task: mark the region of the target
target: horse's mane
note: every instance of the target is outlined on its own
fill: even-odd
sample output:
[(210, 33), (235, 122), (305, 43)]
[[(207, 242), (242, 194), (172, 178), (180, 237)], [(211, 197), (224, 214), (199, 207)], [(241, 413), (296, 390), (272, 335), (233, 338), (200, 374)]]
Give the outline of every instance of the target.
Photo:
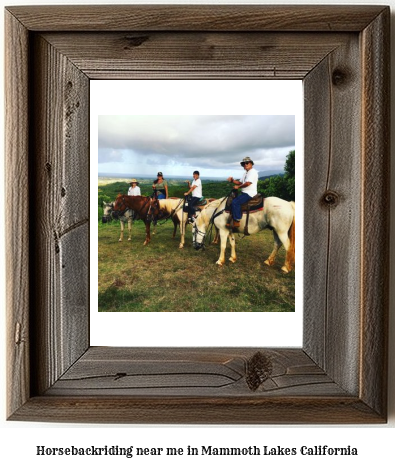
[(206, 226), (208, 225), (211, 217), (214, 211), (220, 207), (223, 202), (225, 205), (226, 197), (222, 197), (224, 198), (216, 199), (208, 204), (202, 209), (201, 214), (197, 219), (197, 223), (199, 223), (199, 219), (203, 221)]

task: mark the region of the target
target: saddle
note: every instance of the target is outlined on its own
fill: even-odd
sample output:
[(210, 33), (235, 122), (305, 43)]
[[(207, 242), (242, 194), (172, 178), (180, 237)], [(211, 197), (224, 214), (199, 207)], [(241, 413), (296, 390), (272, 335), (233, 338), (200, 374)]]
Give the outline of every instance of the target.
[[(198, 210), (202, 210), (203, 207), (213, 200), (214, 199), (210, 199), (200, 198), (200, 200), (195, 203), (195, 209)], [(183, 212), (188, 212), (188, 206), (190, 202), (190, 199), (191, 198), (187, 197), (183, 204)]]
[[(241, 210), (243, 214), (249, 212), (253, 212), (261, 210), (263, 210), (264, 204), (264, 198), (263, 194), (259, 193), (251, 199), (246, 203), (241, 205)], [(226, 201), (225, 212), (231, 213), (231, 205), (232, 201), (236, 196), (232, 194)]]
[[(248, 231), (249, 214), (252, 212), (255, 212), (263, 210), (264, 204), (264, 198), (263, 194), (259, 193), (258, 194), (245, 203), (241, 205), (241, 210), (243, 215), (246, 214), (246, 221), (244, 231), (244, 235), (248, 236), (250, 235)], [(231, 195), (227, 199), (225, 207), (225, 212), (230, 213), (229, 222), (232, 217), (231, 210), (231, 205), (233, 200), (237, 195), (237, 191), (232, 191)]]

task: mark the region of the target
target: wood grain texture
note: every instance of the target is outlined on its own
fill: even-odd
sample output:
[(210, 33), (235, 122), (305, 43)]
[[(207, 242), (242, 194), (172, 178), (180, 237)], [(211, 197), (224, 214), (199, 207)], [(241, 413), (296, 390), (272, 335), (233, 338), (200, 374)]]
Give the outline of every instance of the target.
[[(8, 418), (14, 420), (145, 423), (373, 423), (386, 422), (386, 370), (388, 302), (389, 83), (388, 62), (389, 8), (379, 7), (234, 6), (213, 8), (208, 6), (160, 7), (12, 7), (7, 10), (7, 148), (7, 198), (19, 201), (28, 183), (31, 203), (22, 205), (21, 216), (30, 230), (28, 239), (18, 233), (21, 219), (7, 232)], [(89, 79), (152, 79), (161, 78), (248, 79), (303, 78), (305, 91), (305, 192), (304, 339), (303, 349), (177, 349), (89, 348), (89, 190)]]
[[(353, 393), (358, 391), (359, 346), (360, 280), (361, 252), (359, 248), (359, 240), (361, 229), (361, 169), (360, 126), (361, 116), (359, 95), (361, 87), (361, 67), (359, 55), (359, 39), (356, 35), (325, 58), (305, 80), (305, 94), (309, 97), (305, 109), (305, 158), (306, 162), (305, 183), (305, 273), (309, 279), (314, 278), (316, 282), (305, 282), (305, 294), (304, 325), (306, 350), (326, 372), (347, 390)], [(333, 201), (325, 201), (333, 196)], [(318, 336), (321, 342), (315, 341)]]
[(6, 43), (5, 66), (5, 118), (6, 122), (5, 133), (6, 178), (5, 183), (5, 196), (8, 203), (18, 208), (18, 217), (11, 217), (5, 228), (6, 238), (6, 267), (7, 351), (7, 412), (12, 413), (28, 400), (30, 393), (29, 321), (30, 303), (29, 244), (29, 208), (25, 198), (30, 188), (29, 179), (28, 148), (29, 137), (28, 122), (28, 102), (29, 98), (28, 87), (28, 31), (9, 13), (5, 11), (5, 37)]
[(64, 31), (66, 26), (68, 31), (179, 31), (334, 31), (362, 31), (384, 8), (380, 6), (362, 6), (357, 9), (353, 6), (309, 6), (305, 5), (281, 6), (229, 6), (187, 5), (177, 6), (173, 5), (149, 6), (107, 5), (93, 7), (79, 5), (69, 6), (56, 6), (7, 7), (31, 31)]
[[(155, 78), (182, 78), (235, 79), (239, 78), (280, 79), (302, 79), (325, 57), (347, 40), (348, 33), (314, 35), (303, 33), (294, 34), (286, 33), (213, 33), (204, 32), (154, 33), (150, 32), (138, 33), (125, 33), (87, 34), (75, 33), (66, 35), (50, 33), (43, 36), (49, 43), (71, 61), (91, 79), (104, 79), (110, 75), (112, 79)], [(295, 56), (299, 57), (295, 64)]]
[(387, 402), (384, 391), (387, 390), (387, 368), (389, 293), (389, 228), (390, 206), (390, 135), (389, 131), (390, 113), (390, 43), (383, 33), (389, 29), (390, 16), (388, 10), (368, 26), (362, 34), (363, 48), (363, 102), (362, 131), (364, 136), (362, 146), (363, 168), (362, 183), (364, 188), (362, 202), (363, 231), (361, 235), (362, 264), (361, 275), (363, 285), (361, 303), (361, 345), (362, 349), (361, 362), (361, 381), (360, 396), (366, 403), (385, 414), (387, 410)]
[(270, 369), (266, 371), (264, 379), (253, 392), (248, 384), (248, 364), (254, 352), (252, 349), (222, 349), (204, 348), (186, 349), (182, 348), (174, 349), (156, 348), (150, 349), (93, 347), (72, 367), (60, 379), (45, 395), (82, 395), (87, 393), (97, 396), (107, 394), (110, 388), (115, 395), (180, 396), (216, 396), (251, 397), (253, 393), (257, 396), (282, 396), (286, 390), (290, 396), (304, 396), (312, 390), (315, 395), (335, 395), (344, 396), (344, 391), (317, 366), (302, 350), (284, 349), (259, 351), (267, 358)]
[(37, 59), (31, 77), (31, 87), (33, 95), (31, 130), (35, 138), (30, 151), (35, 164), (31, 171), (31, 176), (34, 187), (32, 198), (35, 217), (32, 223), (35, 234), (32, 244), (33, 306), (34, 304), (32, 336), (36, 345), (33, 357), (33, 366), (37, 372), (33, 384), (35, 393), (42, 393), (82, 355), (89, 344), (89, 182), (89, 83), (87, 78), (63, 55), (42, 38), (37, 36), (31, 43), (33, 54)]

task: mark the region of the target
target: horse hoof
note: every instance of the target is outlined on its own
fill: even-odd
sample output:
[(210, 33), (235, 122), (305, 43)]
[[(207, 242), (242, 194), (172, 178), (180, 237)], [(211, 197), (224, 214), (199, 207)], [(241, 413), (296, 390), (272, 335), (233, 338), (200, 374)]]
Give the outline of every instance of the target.
[(264, 265), (265, 264), (269, 266), (272, 266), (274, 264), (274, 260), (272, 260), (268, 259), (264, 261)]
[(284, 265), (281, 269), (284, 273), (288, 274), (290, 272)]
[(220, 261), (217, 261), (216, 263), (217, 265), (222, 267), (224, 263)]
[(237, 258), (234, 258), (230, 257), (229, 260), (230, 262), (235, 263)]
[(131, 238), (128, 238), (128, 241), (131, 241)]
[(185, 246), (180, 244), (179, 247), (179, 249), (183, 249), (184, 247)]
[(117, 240), (120, 242), (122, 242), (122, 239)]

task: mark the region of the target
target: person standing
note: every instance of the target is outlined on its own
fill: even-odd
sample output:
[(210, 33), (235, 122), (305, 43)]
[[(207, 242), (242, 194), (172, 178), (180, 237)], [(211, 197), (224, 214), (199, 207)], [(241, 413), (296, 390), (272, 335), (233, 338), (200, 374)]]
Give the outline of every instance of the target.
[(186, 181), (188, 184), (189, 190), (183, 194), (187, 196), (191, 195), (188, 201), (188, 221), (193, 223), (195, 219), (196, 214), (196, 210), (195, 206), (200, 200), (203, 197), (202, 192), (202, 183), (200, 179), (200, 174), (197, 170), (193, 172), (193, 179), (192, 184), (190, 181)]
[[(257, 194), (258, 172), (253, 167), (254, 163), (250, 157), (245, 157), (240, 164), (244, 168), (245, 172), (240, 180), (236, 180), (232, 177), (228, 177), (228, 181), (234, 183), (234, 189), (241, 189), (241, 194), (232, 200), (232, 207), (233, 227), (238, 228), (240, 225), (240, 221), (242, 217), (241, 205), (247, 202)], [(230, 220), (226, 226), (230, 228), (232, 225)]]
[(167, 182), (163, 177), (163, 173), (158, 171), (157, 175), (157, 179), (153, 182), (153, 187), (155, 195), (156, 194), (158, 199), (163, 199), (168, 198), (168, 189)]
[(138, 185), (138, 181), (136, 179), (132, 179), (130, 183), (131, 186), (129, 187), (128, 192), (128, 196), (141, 196), (141, 191)]

